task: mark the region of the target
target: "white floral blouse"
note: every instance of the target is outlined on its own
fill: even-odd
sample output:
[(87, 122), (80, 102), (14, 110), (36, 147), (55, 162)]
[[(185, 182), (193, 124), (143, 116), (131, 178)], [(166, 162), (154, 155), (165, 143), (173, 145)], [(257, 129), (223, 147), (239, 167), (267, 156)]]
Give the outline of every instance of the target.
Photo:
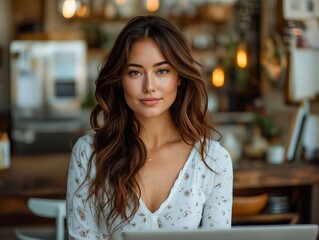
[[(131, 221), (117, 230), (114, 235), (115, 239), (121, 239), (121, 232), (131, 230), (137, 231), (141, 230), (160, 229), (196, 229), (200, 227), (205, 228), (227, 228), (231, 226), (232, 195), (233, 185), (233, 172), (231, 159), (227, 151), (216, 141), (211, 141), (209, 151), (205, 161), (214, 171), (209, 170), (200, 158), (199, 152), (194, 147), (191, 151), (187, 160), (173, 186), (168, 197), (154, 213), (150, 212), (140, 198), (140, 207)], [(110, 239), (107, 229), (105, 224), (97, 225), (95, 208), (90, 203), (85, 201), (88, 190), (88, 185), (79, 188), (87, 173), (87, 165), (93, 150), (92, 148), (93, 134), (87, 134), (78, 140), (73, 149), (69, 168), (67, 190), (67, 220), (70, 239)], [(95, 175), (94, 164), (91, 172), (91, 176)]]

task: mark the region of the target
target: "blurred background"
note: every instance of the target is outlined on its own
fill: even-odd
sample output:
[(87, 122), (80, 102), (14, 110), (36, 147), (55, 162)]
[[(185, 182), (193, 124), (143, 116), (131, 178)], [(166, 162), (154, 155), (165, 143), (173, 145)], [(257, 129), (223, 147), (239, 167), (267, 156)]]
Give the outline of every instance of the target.
[[(136, 15), (155, 14), (168, 18), (181, 29), (191, 44), (194, 57), (205, 67), (209, 91), (209, 111), (214, 112), (253, 112), (254, 102), (261, 98), (260, 63), (260, 35), (261, 5), (260, 1), (149, 1), (140, 0), (120, 1), (88, 1), (45, 1), (41, 0), (29, 2), (16, 1), (3, 1), (2, 27), (1, 32), (4, 37), (1, 44), (2, 53), (1, 110), (1, 121), (2, 131), (8, 131), (12, 141), (12, 151), (17, 154), (58, 152), (70, 150), (65, 140), (70, 138), (74, 133), (88, 124), (87, 111), (94, 104), (93, 93), (98, 64), (111, 47), (115, 38), (128, 19)], [(51, 142), (49, 148), (46, 143), (49, 138)]]
[[(319, 0), (108, 0), (0, 0), (0, 147), (0, 193), (16, 200), (17, 190), (25, 188), (31, 192), (21, 193), (23, 201), (12, 205), (12, 211), (19, 214), (19, 206), (23, 205), (22, 210), (25, 214), (25, 199), (34, 193), (46, 195), (32, 190), (59, 187), (57, 192), (47, 192), (46, 196), (63, 196), (71, 142), (88, 127), (90, 110), (95, 103), (94, 92), (99, 63), (111, 48), (116, 36), (130, 18), (137, 15), (156, 14), (169, 19), (182, 31), (190, 43), (193, 56), (204, 66), (209, 90), (209, 109), (217, 130), (222, 134), (222, 143), (230, 153), (236, 170), (247, 159), (272, 164), (303, 160), (318, 163), (319, 133), (319, 71), (316, 64), (319, 60)], [(14, 222), (18, 218), (4, 211), (6, 218)], [(2, 216), (0, 208), (0, 222), (7, 222)], [(26, 175), (33, 180), (26, 181)]]
[[(2, 0), (1, 5), (0, 80), (0, 130), (8, 133), (12, 142), (12, 151), (16, 154), (61, 152), (69, 151), (68, 141), (73, 134), (88, 124), (88, 109), (94, 104), (93, 93), (98, 64), (111, 47), (116, 36), (128, 19), (136, 15), (155, 14), (168, 18), (181, 29), (191, 44), (193, 55), (205, 68), (209, 91), (209, 109), (216, 123), (237, 123), (253, 121), (256, 113), (260, 112), (275, 115), (279, 112), (293, 111), (297, 105), (289, 98), (286, 48), (291, 43), (293, 29), (305, 32), (305, 24), (283, 18), (283, 1), (237, 0), (178, 0), (174, 1), (162, 0), (59, 0), (55, 1), (31, 0), (27, 2), (20, 0), (8, 1)], [(286, 142), (286, 125), (267, 129), (266, 137), (281, 137), (280, 142)], [(45, 143), (49, 138), (52, 144), (49, 148)], [(306, 45), (305, 33), (300, 37)]]
[[(55, 1), (33, 0), (26, 2), (21, 0), (7, 1), (1, 0), (0, 49), (1, 58), (0, 107), (0, 130), (8, 133), (12, 142), (12, 153), (17, 154), (29, 154), (63, 152), (69, 151), (69, 139), (78, 131), (88, 126), (89, 109), (94, 105), (94, 82), (97, 75), (98, 64), (111, 47), (115, 38), (128, 19), (136, 15), (157, 14), (171, 20), (185, 35), (191, 44), (193, 56), (205, 67), (209, 91), (209, 109), (216, 124), (221, 124), (220, 130), (226, 134), (233, 131), (233, 122), (239, 135), (247, 134), (247, 127), (241, 128), (240, 124), (256, 123), (256, 115), (263, 115), (259, 124), (268, 124), (266, 129), (262, 130), (263, 137), (285, 143), (289, 124), (280, 125), (281, 114), (286, 115), (294, 111), (301, 101), (294, 101), (289, 95), (288, 85), (289, 81), (287, 67), (289, 62), (287, 49), (295, 35), (300, 36), (300, 44), (308, 45), (305, 25), (299, 21), (293, 21), (284, 18), (283, 1), (237, 0), (175, 0), (59, 0)], [(311, 108), (316, 109), (318, 100), (313, 102)], [(247, 141), (241, 136), (236, 136), (241, 141)], [(304, 34), (294, 34), (298, 30)], [(50, 139), (51, 145), (45, 144)]]

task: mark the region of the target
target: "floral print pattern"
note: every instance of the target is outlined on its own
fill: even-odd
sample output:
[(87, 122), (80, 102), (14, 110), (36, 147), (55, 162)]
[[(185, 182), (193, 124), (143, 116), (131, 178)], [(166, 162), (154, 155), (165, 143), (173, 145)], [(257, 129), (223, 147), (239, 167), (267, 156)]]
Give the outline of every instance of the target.
[[(137, 212), (131, 221), (115, 231), (114, 239), (121, 239), (121, 232), (132, 230), (137, 231), (155, 229), (185, 229), (210, 228), (229, 228), (231, 224), (232, 194), (233, 186), (233, 172), (231, 159), (227, 151), (216, 141), (210, 141), (208, 153), (206, 157), (206, 162), (213, 171), (209, 170), (200, 157), (197, 144), (192, 150), (172, 188), (168, 197), (154, 213), (150, 212), (147, 208), (142, 199), (140, 199), (140, 205)], [(93, 134), (87, 134), (79, 139), (73, 149), (70, 162), (67, 186), (67, 220), (70, 239), (111, 239), (105, 224), (97, 225), (97, 216), (94, 206), (91, 205), (90, 201), (86, 201), (88, 189), (88, 183), (84, 182), (87, 171), (87, 165), (93, 150), (92, 144), (93, 138)], [(95, 173), (94, 164), (89, 176), (93, 177)], [(120, 219), (116, 219), (115, 224), (120, 223)], [(103, 223), (103, 219), (99, 222)]]

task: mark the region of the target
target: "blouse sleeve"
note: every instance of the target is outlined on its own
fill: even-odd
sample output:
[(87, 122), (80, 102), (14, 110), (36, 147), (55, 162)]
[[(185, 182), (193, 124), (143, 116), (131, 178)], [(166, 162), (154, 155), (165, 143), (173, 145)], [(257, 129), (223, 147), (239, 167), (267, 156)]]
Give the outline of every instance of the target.
[(71, 157), (70, 161), (67, 184), (67, 220), (69, 239), (100, 239), (99, 234), (96, 218), (95, 219), (94, 207), (90, 206), (90, 201), (86, 200), (88, 192), (88, 182), (84, 182), (87, 174), (87, 166), (90, 156), (90, 144), (82, 138), (80, 138), (73, 148)]
[(202, 221), (202, 228), (226, 228), (231, 227), (232, 207), (233, 181), (233, 171), (231, 158), (228, 152), (222, 147), (218, 143), (217, 151), (214, 155), (213, 161), (215, 162), (216, 166), (213, 170), (215, 171), (213, 183), (212, 181), (211, 186), (211, 190), (203, 210)]

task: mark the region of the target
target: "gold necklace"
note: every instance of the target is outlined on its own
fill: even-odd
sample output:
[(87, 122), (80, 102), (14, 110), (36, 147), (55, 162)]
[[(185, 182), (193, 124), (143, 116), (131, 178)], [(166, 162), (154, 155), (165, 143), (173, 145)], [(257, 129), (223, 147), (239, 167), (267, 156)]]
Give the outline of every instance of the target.
[[(152, 157), (147, 157), (147, 159), (150, 163), (152, 161)], [(153, 149), (153, 146), (152, 146), (148, 148), (151, 149), (149, 150)], [(149, 154), (149, 151), (148, 152)]]

